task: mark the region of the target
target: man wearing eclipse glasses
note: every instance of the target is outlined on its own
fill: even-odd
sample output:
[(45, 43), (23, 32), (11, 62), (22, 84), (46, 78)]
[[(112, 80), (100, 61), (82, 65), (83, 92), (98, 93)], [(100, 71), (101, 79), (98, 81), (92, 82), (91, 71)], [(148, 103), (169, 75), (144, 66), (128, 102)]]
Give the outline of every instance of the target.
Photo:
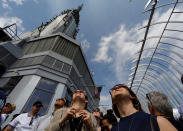
[(69, 108), (63, 108), (56, 111), (53, 117), (53, 118), (48, 126), (45, 130), (46, 131), (96, 131), (97, 129), (97, 123), (95, 117), (90, 113), (85, 109), (87, 109), (88, 99), (85, 91), (81, 90), (78, 90), (73, 92), (72, 97), (71, 107)]

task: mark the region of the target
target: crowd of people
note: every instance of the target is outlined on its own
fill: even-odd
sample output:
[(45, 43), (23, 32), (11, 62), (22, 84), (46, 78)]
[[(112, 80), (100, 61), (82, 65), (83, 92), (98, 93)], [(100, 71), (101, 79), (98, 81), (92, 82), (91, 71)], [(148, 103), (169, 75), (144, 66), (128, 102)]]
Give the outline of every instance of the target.
[[(71, 105), (69, 108), (66, 98), (59, 98), (55, 101), (54, 108), (52, 113), (40, 117), (38, 114), (43, 105), (41, 101), (36, 101), (32, 106), (30, 112), (19, 114), (15, 114), (10, 122), (1, 130), (6, 131), (183, 131), (183, 103), (180, 107), (178, 111), (181, 117), (175, 119), (173, 113), (173, 109), (171, 104), (168, 98), (165, 94), (155, 91), (149, 92), (146, 96), (148, 108), (150, 113), (145, 113), (141, 107), (140, 101), (138, 99), (135, 93), (125, 84), (118, 84), (109, 90), (111, 96), (112, 104), (112, 109), (108, 110), (105, 115), (101, 112), (99, 108), (96, 109), (91, 112), (87, 111), (88, 99), (86, 92), (82, 90), (77, 90), (73, 92), (72, 97)], [(1, 112), (0, 126), (5, 122), (9, 115), (15, 110), (16, 106), (10, 103), (6, 103)]]

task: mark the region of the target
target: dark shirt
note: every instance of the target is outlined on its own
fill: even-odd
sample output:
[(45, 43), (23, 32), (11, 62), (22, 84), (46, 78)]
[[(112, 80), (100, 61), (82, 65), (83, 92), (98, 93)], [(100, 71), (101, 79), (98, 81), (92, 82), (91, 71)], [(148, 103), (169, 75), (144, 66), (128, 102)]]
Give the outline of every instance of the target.
[(170, 121), (168, 122), (172, 122), (170, 123), (179, 131), (183, 131), (183, 125), (181, 125), (181, 122), (177, 121), (173, 118), (166, 118)]
[(135, 113), (126, 117), (120, 118), (120, 120), (118, 124), (114, 126), (113, 126), (111, 131), (152, 131), (150, 121), (150, 116), (151, 118), (154, 130), (155, 131), (160, 131), (157, 121), (157, 117), (155, 116), (153, 116), (144, 112), (140, 111), (139, 111)]
[(70, 127), (71, 131), (81, 131), (82, 125), (83, 125), (82, 121), (82, 117), (76, 117), (78, 118), (73, 118), (69, 120), (70, 124)]

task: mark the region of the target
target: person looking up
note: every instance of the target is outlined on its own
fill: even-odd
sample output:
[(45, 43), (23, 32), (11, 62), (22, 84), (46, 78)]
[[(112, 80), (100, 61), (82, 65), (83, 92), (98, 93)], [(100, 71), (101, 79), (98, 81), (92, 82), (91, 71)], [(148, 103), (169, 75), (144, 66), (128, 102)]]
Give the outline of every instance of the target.
[(3, 107), (1, 112), (1, 116), (0, 120), (1, 118), (0, 122), (0, 126), (5, 122), (9, 115), (10, 114), (16, 109), (16, 105), (15, 104), (7, 103), (6, 103), (4, 107)]
[(148, 101), (148, 107), (151, 114), (154, 115), (161, 116), (165, 118), (171, 122), (174, 127), (179, 131), (181, 131), (182, 130), (181, 125), (181, 123), (175, 120), (173, 114), (173, 109), (171, 104), (168, 98), (165, 94), (155, 91), (151, 92), (150, 91), (147, 95), (146, 93), (146, 97)]
[(128, 88), (126, 84), (118, 84), (109, 90), (111, 95), (112, 101), (112, 105), (114, 112), (116, 115), (116, 116), (120, 118), (120, 121), (116, 125), (112, 127), (111, 131), (122, 131), (120, 130), (129, 131), (172, 131), (176, 131), (176, 130), (172, 124), (167, 120), (164, 118), (160, 116), (157, 116), (157, 117), (146, 113), (142, 111), (141, 105), (137, 97), (133, 91), (129, 88)]
[(4, 131), (32, 131), (36, 125), (37, 125), (39, 116), (38, 117), (38, 112), (39, 112), (41, 107), (43, 107), (42, 103), (40, 101), (36, 101), (32, 106), (32, 108), (30, 112), (28, 113), (24, 113), (17, 116), (14, 120), (10, 122), (6, 128), (5, 127)]
[(37, 131), (44, 131), (45, 128), (49, 125), (51, 120), (53, 117), (53, 116), (57, 110), (62, 108), (67, 107), (67, 102), (65, 98), (58, 98), (55, 103), (54, 105), (54, 109), (52, 113), (50, 114), (45, 115), (41, 117), (40, 117), (38, 122), (37, 127), (36, 126), (34, 130)]
[(94, 115), (97, 121), (97, 131), (101, 131), (101, 121), (103, 117), (103, 113), (101, 112), (99, 108), (97, 108), (97, 109), (93, 111), (93, 115)]
[(97, 129), (97, 123), (95, 117), (90, 113), (85, 109), (87, 109), (88, 99), (85, 91), (81, 90), (78, 90), (73, 92), (72, 97), (71, 107), (67, 108), (63, 108), (56, 111), (53, 117), (53, 118), (48, 126), (45, 130), (46, 131), (96, 131)]

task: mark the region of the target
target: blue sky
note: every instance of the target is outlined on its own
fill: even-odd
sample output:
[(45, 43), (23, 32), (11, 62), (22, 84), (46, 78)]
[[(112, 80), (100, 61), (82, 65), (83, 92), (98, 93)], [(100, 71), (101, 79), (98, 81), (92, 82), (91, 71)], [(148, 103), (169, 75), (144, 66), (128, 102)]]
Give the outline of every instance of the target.
[[(38, 27), (42, 22), (46, 22), (54, 16), (58, 14), (65, 9), (77, 8), (77, 6), (83, 3), (84, 5), (83, 9), (80, 13), (80, 31), (78, 35), (77, 39), (82, 45), (90, 68), (94, 73), (94, 79), (96, 84), (101, 85), (105, 85), (101, 94), (102, 104), (109, 104), (110, 98), (108, 93), (108, 89), (112, 87), (114, 84), (127, 82), (129, 73), (132, 66), (130, 62), (134, 56), (134, 53), (141, 47), (135, 43), (142, 39), (145, 32), (136, 30), (142, 25), (147, 23), (148, 14), (144, 14), (142, 13), (147, 0), (133, 0), (130, 2), (127, 0), (0, 0), (0, 25), (1, 27), (16, 21), (19, 29), (19, 33), (23, 33), (28, 31), (32, 31)], [(168, 13), (168, 8), (158, 11), (155, 16), (155, 20), (161, 19), (165, 20)], [(160, 30), (152, 29), (151, 34), (156, 34)]]

